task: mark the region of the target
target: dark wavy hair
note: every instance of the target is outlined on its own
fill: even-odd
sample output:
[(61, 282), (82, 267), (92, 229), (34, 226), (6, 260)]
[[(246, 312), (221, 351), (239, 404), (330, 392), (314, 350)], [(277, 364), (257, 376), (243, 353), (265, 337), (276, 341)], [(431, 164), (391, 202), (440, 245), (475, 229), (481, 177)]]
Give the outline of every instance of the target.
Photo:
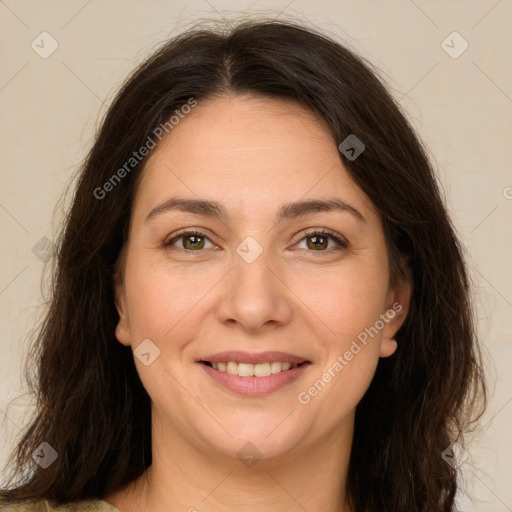
[[(406, 259), (413, 288), (409, 313), (396, 337), (399, 349), (393, 358), (380, 359), (373, 381), (357, 408), (347, 490), (351, 505), (359, 512), (452, 512), (457, 488), (457, 471), (442, 459), (442, 452), (473, 426), (486, 406), (486, 391), (471, 302), (471, 288), (462, 250), (424, 146), (370, 64), (337, 41), (297, 22), (245, 21), (230, 29), (197, 27), (171, 39), (143, 62), (124, 83), (107, 112), (79, 175), (73, 200), (58, 240), (49, 307), (32, 346), (34, 381), (29, 385), (37, 400), (36, 414), (11, 456), (10, 479), (0, 498), (9, 503), (45, 498), (59, 504), (91, 498), (102, 498), (138, 478), (151, 463), (151, 401), (138, 376), (130, 348), (122, 346), (113, 335), (119, 317), (114, 302), (113, 278), (126, 240), (132, 202), (145, 159), (114, 186), (105, 199), (98, 199), (98, 191), (175, 111), (193, 97), (198, 101), (228, 93), (294, 100), (322, 117), (338, 144), (353, 133), (367, 146), (363, 154), (354, 160), (339, 154), (351, 177), (368, 196), (382, 216), (389, 254), (392, 280), (401, 277), (400, 259)], [(44, 441), (58, 451), (58, 458), (46, 470), (35, 465), (31, 454)]]

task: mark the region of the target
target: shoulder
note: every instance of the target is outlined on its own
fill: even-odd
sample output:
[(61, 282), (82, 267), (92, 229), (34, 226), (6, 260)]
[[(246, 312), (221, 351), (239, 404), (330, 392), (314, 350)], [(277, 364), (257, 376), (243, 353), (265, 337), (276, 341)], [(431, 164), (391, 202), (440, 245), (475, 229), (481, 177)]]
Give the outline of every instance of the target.
[(0, 512), (119, 512), (117, 508), (105, 501), (101, 500), (86, 500), (58, 506), (54, 505), (47, 500), (36, 500), (24, 503), (12, 504), (6, 504), (0, 503)]

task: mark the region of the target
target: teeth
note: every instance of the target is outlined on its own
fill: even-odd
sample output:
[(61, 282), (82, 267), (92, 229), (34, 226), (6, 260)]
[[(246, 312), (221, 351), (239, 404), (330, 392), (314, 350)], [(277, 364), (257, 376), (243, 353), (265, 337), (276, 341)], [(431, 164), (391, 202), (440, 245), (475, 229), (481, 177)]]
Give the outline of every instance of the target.
[(286, 362), (281, 362), (275, 361), (255, 364), (245, 363), (239, 363), (231, 361), (225, 362), (211, 363), (213, 368), (219, 371), (226, 372), (232, 375), (236, 375), (244, 377), (265, 377), (291, 369), (295, 368), (299, 365)]
[(231, 362), (227, 362), (227, 373), (234, 375), (237, 375), (238, 373), (239, 366), (238, 363), (230, 361)]
[(271, 373), (273, 374), (281, 372), (282, 368), (282, 363), (280, 362), (272, 362), (271, 365)]
[(254, 376), (259, 377), (263, 377), (270, 376), (271, 374), (271, 364), (267, 362), (267, 363), (254, 364)]
[(238, 365), (238, 375), (241, 376), (245, 377), (254, 376), (254, 364), (240, 363)]

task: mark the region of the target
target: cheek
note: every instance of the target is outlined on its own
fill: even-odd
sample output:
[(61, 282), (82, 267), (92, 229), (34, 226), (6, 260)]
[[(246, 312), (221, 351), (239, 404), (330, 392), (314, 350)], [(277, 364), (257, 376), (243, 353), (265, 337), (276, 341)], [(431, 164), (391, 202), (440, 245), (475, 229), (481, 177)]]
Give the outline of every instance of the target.
[(164, 265), (152, 263), (150, 259), (142, 256), (133, 258), (133, 264), (127, 268), (126, 277), (127, 294), (129, 305), (130, 327), (135, 344), (140, 340), (148, 338), (155, 341), (161, 350), (163, 356), (167, 352), (178, 350), (187, 343), (200, 324), (197, 319), (208, 302), (208, 295), (214, 288), (219, 277), (211, 272), (202, 272), (197, 269), (192, 272), (184, 267), (176, 267), (171, 270)]
[(367, 328), (374, 325), (380, 314), (384, 312), (388, 290), (388, 279), (385, 264), (380, 264), (377, 258), (354, 260), (334, 270), (314, 273), (314, 275), (298, 274), (290, 283), (290, 287), (300, 299), (300, 303), (305, 305), (303, 313), (312, 322), (317, 323), (323, 335), (321, 339), (326, 341), (332, 350), (341, 350)]
[(360, 401), (371, 383), (379, 360), (381, 335), (379, 330), (375, 330), (375, 326), (384, 310), (387, 289), (382, 276), (369, 274), (367, 279), (363, 279), (361, 275), (343, 274), (343, 281), (337, 282), (335, 278), (317, 282), (322, 286), (314, 293), (309, 287), (307, 304), (312, 306), (308, 316), (311, 330), (316, 329), (315, 341), (322, 345), (322, 358), (319, 364), (297, 396), (297, 401), (304, 406), (303, 413), (318, 424), (318, 428), (328, 430), (335, 427), (341, 420), (348, 417)]
[[(188, 354), (187, 347), (202, 323), (197, 319), (201, 313), (203, 304), (200, 299), (206, 292), (200, 279), (194, 278), (192, 274), (187, 277), (178, 272), (163, 271), (161, 266), (154, 265), (142, 258), (134, 258), (134, 264), (127, 271), (126, 285), (129, 305), (130, 327), (133, 341), (134, 359), (140, 379), (154, 402), (165, 409), (174, 410), (176, 400), (182, 395), (179, 384), (174, 377), (181, 374), (184, 360)], [(147, 338), (155, 344), (157, 357), (147, 365), (137, 355), (137, 345)]]

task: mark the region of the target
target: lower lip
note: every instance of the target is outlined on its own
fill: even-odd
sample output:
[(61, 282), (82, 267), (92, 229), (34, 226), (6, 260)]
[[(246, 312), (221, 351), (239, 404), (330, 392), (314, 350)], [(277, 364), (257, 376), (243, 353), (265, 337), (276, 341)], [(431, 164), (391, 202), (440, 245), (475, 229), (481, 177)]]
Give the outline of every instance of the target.
[(294, 368), (264, 377), (243, 377), (214, 369), (206, 364), (198, 363), (215, 381), (232, 392), (246, 396), (260, 396), (268, 394), (278, 390), (295, 381), (312, 364), (308, 362)]

